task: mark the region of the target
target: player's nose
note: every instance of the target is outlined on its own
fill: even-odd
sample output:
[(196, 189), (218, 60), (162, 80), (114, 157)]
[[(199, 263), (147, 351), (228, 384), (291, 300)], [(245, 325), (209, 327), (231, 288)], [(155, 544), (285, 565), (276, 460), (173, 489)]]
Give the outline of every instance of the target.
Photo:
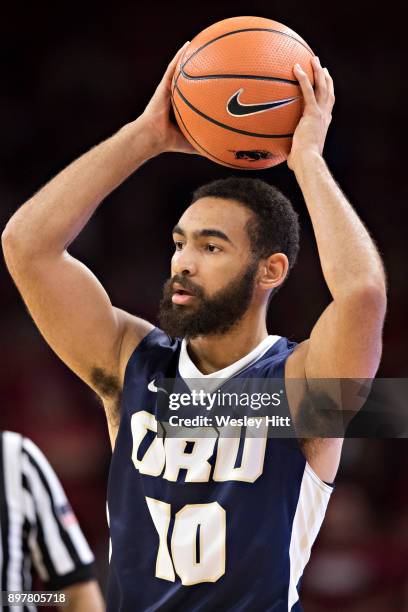
[(179, 251), (175, 253), (172, 259), (172, 275), (179, 274), (179, 275), (192, 276), (197, 273), (197, 264), (192, 250), (184, 247), (182, 251)]

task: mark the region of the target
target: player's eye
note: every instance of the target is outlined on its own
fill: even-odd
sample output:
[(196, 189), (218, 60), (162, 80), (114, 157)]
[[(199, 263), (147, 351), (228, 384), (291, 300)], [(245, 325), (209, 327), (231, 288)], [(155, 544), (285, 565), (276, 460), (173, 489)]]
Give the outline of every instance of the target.
[(181, 251), (183, 246), (183, 242), (181, 241), (175, 240), (174, 243), (176, 252), (177, 251)]
[(221, 251), (220, 247), (217, 246), (213, 244), (209, 243), (210, 244), (206, 244), (204, 248), (205, 248), (205, 250), (211, 253), (215, 253)]

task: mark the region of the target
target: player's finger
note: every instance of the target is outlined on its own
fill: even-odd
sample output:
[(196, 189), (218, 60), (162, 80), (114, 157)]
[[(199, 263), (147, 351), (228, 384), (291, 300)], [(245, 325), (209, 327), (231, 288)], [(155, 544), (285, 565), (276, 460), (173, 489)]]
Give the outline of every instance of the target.
[(164, 74), (162, 81), (168, 84), (170, 83), (178, 62), (183, 52), (190, 41), (187, 41), (177, 52), (169, 64)]
[(334, 86), (333, 80), (327, 68), (323, 69), (326, 81), (328, 92), (328, 102), (332, 109), (333, 106), (335, 101)]
[(316, 100), (313, 88), (308, 76), (304, 71), (299, 64), (295, 64), (293, 71), (299, 83), (304, 99), (306, 106), (316, 106)]
[(326, 103), (328, 96), (328, 91), (326, 77), (323, 69), (321, 66), (319, 58), (316, 55), (312, 60), (312, 64), (314, 73), (315, 85), (315, 95), (318, 106)]

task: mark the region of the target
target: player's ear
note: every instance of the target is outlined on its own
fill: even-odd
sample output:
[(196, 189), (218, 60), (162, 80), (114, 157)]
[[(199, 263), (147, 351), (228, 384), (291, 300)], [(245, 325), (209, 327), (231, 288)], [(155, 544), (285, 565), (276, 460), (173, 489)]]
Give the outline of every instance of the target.
[(258, 276), (258, 284), (262, 289), (269, 290), (278, 287), (284, 280), (288, 272), (289, 264), (287, 256), (282, 253), (276, 253), (265, 259), (260, 261)]

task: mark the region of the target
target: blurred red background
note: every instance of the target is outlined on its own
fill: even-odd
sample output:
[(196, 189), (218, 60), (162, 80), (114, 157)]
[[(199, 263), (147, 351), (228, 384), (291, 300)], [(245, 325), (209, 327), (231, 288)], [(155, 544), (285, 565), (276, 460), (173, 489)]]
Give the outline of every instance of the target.
[[(387, 12), (368, 3), (312, 3), (251, 1), (250, 10), (244, 1), (212, 3), (154, 2), (141, 8), (135, 3), (43, 6), (15, 4), (4, 10), (0, 28), (3, 63), (1, 108), (0, 221), (2, 228), (13, 211), (67, 163), (141, 113), (176, 48), (206, 26), (222, 18), (249, 13), (276, 19), (294, 29), (309, 43), (334, 76), (337, 101), (325, 153), (330, 168), (373, 235), (384, 258), (389, 280), (389, 308), (384, 337), (384, 354), (379, 376), (406, 377), (406, 328), (407, 194), (405, 141), (401, 138), (406, 114), (403, 94), (405, 35), (396, 3), (387, 3)], [(333, 610), (364, 611), (408, 610), (408, 458), (406, 440), (347, 440), (335, 492), (304, 579), (303, 600), (306, 612)], [(107, 567), (106, 488), (110, 449), (103, 412), (95, 396), (57, 359), (36, 331), (3, 265), (0, 270), (2, 359), (0, 371), (0, 428), (18, 431), (31, 437), (45, 452), (61, 479), (97, 558), (100, 583), (105, 584)], [(114, 304), (155, 322), (162, 284), (167, 277), (171, 250), (170, 230), (197, 184), (235, 173), (198, 157), (164, 155), (146, 164), (107, 200), (70, 250), (88, 265), (103, 282)], [(269, 330), (296, 340), (305, 339), (328, 300), (309, 221), (295, 179), (284, 164), (274, 169), (253, 174), (279, 186), (293, 201), (302, 222), (302, 245), (296, 270), (270, 307)]]

